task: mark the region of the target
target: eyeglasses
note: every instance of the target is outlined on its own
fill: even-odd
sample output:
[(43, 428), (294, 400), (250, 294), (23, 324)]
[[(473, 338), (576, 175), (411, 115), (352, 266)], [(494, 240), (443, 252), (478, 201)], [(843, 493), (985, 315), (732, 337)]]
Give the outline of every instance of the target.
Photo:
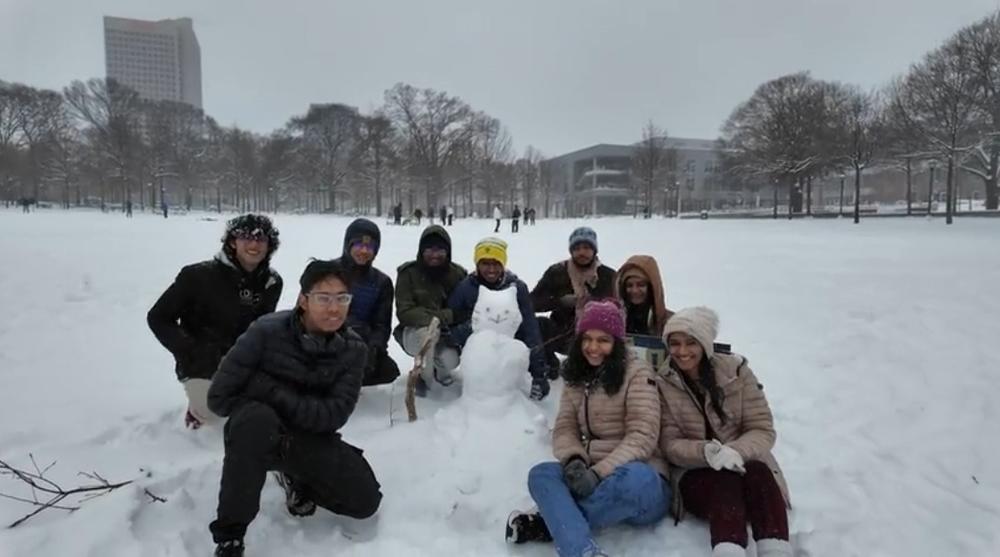
[(353, 295), (349, 293), (341, 293), (335, 294), (324, 292), (313, 292), (305, 295), (306, 297), (317, 305), (323, 307), (331, 307), (335, 305), (346, 306), (350, 304), (353, 298)]
[(447, 249), (443, 247), (428, 247), (423, 250), (425, 254), (434, 254), (436, 255), (447, 254)]
[(356, 241), (351, 244), (351, 249), (360, 248), (374, 253), (376, 251), (378, 244), (373, 241), (365, 242), (367, 241)]

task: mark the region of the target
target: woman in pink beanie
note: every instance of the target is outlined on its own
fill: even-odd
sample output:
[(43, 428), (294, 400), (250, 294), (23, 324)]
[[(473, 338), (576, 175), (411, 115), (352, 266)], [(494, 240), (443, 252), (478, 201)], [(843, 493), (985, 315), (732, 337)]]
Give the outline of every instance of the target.
[(716, 352), (714, 345), (719, 325), (718, 315), (707, 307), (694, 307), (680, 310), (669, 319), (662, 335), (670, 354), (659, 370), (658, 382), (663, 402), (660, 441), (661, 452), (671, 464), (671, 480), (674, 496), (674, 516), (679, 521), (686, 510), (709, 522), (713, 557), (745, 557), (748, 540), (746, 524), (750, 523), (756, 543), (756, 556), (761, 557), (791, 557), (787, 512), (790, 499), (781, 471), (771, 451), (776, 438), (771, 411), (761, 386), (744, 358), (734, 354)]
[(576, 334), (563, 370), (565, 383), (553, 432), (553, 452), (558, 462), (538, 463), (529, 473), (528, 488), (539, 510), (531, 513), (513, 512), (507, 522), (507, 540), (516, 543), (531, 541), (554, 541), (557, 553), (562, 557), (595, 556), (605, 555), (596, 543), (593, 532), (603, 527), (621, 523), (638, 526), (656, 523), (668, 513), (670, 496), (666, 465), (656, 451), (660, 424), (660, 402), (652, 369), (645, 361), (634, 357), (625, 344), (625, 326), (622, 307), (614, 300), (587, 303), (576, 326)]

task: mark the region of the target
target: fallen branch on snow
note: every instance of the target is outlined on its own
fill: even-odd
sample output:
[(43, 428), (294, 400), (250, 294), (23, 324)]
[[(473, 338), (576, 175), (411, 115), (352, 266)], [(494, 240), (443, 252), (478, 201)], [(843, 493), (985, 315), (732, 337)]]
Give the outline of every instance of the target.
[[(113, 484), (96, 472), (77, 474), (96, 482), (91, 485), (84, 485), (69, 489), (64, 488), (44, 475), (57, 463), (54, 461), (43, 469), (39, 467), (32, 454), (28, 454), (35, 471), (22, 470), (14, 467), (0, 459), (0, 476), (9, 476), (28, 485), (32, 493), (31, 499), (0, 493), (1, 497), (35, 506), (35, 510), (7, 526), (13, 529), (47, 509), (54, 509), (72, 512), (80, 509), (80, 504), (132, 483), (132, 480)], [(74, 504), (62, 504), (64, 500), (73, 497), (80, 497)], [(155, 500), (166, 501), (148, 492), (145, 493)]]

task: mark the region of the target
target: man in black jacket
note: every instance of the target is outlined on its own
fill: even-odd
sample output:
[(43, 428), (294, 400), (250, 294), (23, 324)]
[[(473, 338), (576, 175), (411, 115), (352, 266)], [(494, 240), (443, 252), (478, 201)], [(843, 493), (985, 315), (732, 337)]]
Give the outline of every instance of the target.
[(382, 497), (378, 483), (361, 450), (343, 441), (337, 431), (347, 422), (359, 398), (367, 353), (365, 342), (346, 326), (351, 298), (346, 271), (335, 261), (311, 261), (300, 279), (301, 290), (294, 310), (278, 312), (257, 320), (223, 358), (208, 394), (210, 410), (229, 419), (225, 428), (225, 451), (217, 517), (210, 526), (218, 557), (242, 557), (244, 534), (259, 510), (260, 496), (268, 470), (277, 470), (292, 482), (300, 500), (288, 509), (298, 515), (312, 514), (317, 504), (335, 513), (356, 518), (367, 518), (375, 513)]
[(388, 343), (392, 330), (392, 316), (394, 293), (391, 278), (372, 266), (380, 246), (380, 230), (374, 222), (364, 218), (358, 218), (349, 225), (345, 233), (341, 258), (337, 259), (347, 273), (350, 284), (350, 291), (353, 297), (346, 324), (363, 339), (369, 348), (363, 386), (392, 383), (399, 375), (398, 365), (388, 354)]
[(588, 227), (579, 227), (572, 232), (569, 239), (570, 258), (552, 265), (546, 271), (530, 294), (532, 304), (536, 312), (551, 312), (549, 316), (538, 319), (545, 349), (545, 356), (549, 366), (550, 379), (558, 375), (559, 363), (556, 352), (567, 354), (573, 337), (577, 318), (586, 302), (614, 297), (615, 270), (602, 264), (597, 257), (598, 245), (596, 232)]
[(222, 357), (257, 317), (274, 311), (282, 291), (282, 279), (270, 266), (270, 259), (279, 246), (279, 231), (265, 215), (246, 214), (229, 220), (222, 241), (222, 248), (214, 259), (186, 266), (148, 312), (147, 323), (159, 342), (172, 353), (176, 361), (175, 372), (183, 385), (189, 401), (185, 420), (188, 427), (194, 428), (220, 419), (207, 408), (206, 397), (210, 382)]

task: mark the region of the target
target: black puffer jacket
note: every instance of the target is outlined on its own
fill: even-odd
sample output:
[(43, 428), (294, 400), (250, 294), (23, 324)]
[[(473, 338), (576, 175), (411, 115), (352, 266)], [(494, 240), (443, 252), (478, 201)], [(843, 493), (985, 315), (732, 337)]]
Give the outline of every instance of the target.
[(216, 415), (227, 416), (246, 400), (255, 400), (271, 406), (290, 429), (319, 433), (336, 431), (344, 425), (355, 408), (360, 392), (367, 354), (366, 346), (357, 334), (345, 327), (333, 335), (321, 337), (305, 333), (298, 309), (270, 314), (256, 321), (224, 357), (214, 378), (208, 394), (208, 406)]
[(161, 344), (173, 354), (176, 362), (175, 370), (179, 379), (196, 378), (211, 379), (222, 357), (254, 320), (275, 310), (283, 288), (281, 276), (264, 263), (250, 274), (239, 268), (221, 251), (214, 259), (183, 267), (173, 282), (154, 304), (147, 314), (148, 325)]

